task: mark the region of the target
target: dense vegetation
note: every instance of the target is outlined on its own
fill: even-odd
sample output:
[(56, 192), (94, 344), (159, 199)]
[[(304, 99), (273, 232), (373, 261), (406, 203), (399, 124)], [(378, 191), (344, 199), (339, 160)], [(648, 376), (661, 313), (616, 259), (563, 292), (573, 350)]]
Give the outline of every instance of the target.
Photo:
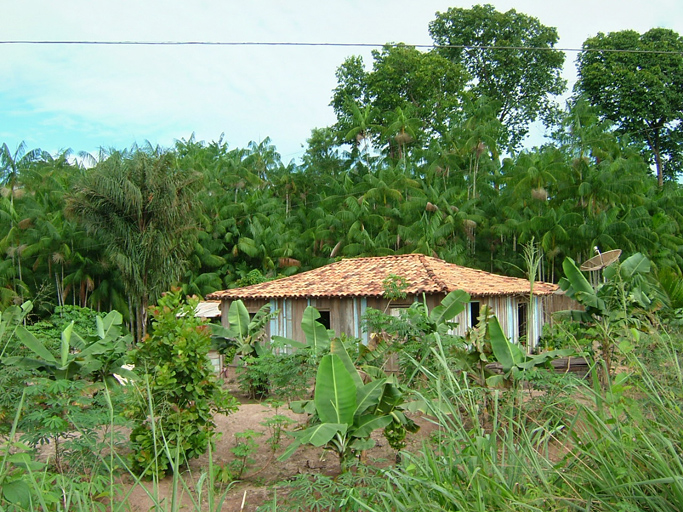
[[(437, 44), (446, 45), (531, 46), (547, 50), (461, 49), (444, 45), (425, 53), (405, 45), (388, 45), (374, 53), (370, 71), (359, 57), (351, 57), (339, 66), (331, 103), (339, 119), (334, 126), (313, 129), (302, 161), (284, 163), (269, 139), (233, 149), (222, 139), (208, 143), (191, 138), (178, 140), (173, 148), (144, 146), (75, 157), (69, 150), (57, 155), (3, 145), (0, 155), (0, 254), (0, 305), (31, 299), (40, 318), (67, 303), (105, 311), (116, 308), (143, 332), (145, 308), (176, 281), (186, 293), (203, 295), (214, 290), (320, 266), (336, 258), (411, 252), (432, 254), (449, 261), (508, 274), (518, 274), (523, 262), (520, 245), (534, 238), (543, 248), (542, 277), (556, 282), (562, 274), (561, 262), (567, 255), (579, 262), (593, 255), (594, 247), (644, 253), (658, 269), (670, 268), (678, 276), (683, 266), (681, 227), (683, 207), (679, 182), (680, 127), (683, 105), (679, 87), (683, 58), (680, 54), (602, 54), (594, 49), (644, 48), (671, 52), (683, 47), (681, 37), (671, 31), (653, 30), (642, 36), (630, 31), (588, 39), (578, 60), (580, 80), (568, 105), (562, 110), (555, 99), (565, 88), (559, 75), (564, 55), (552, 47), (557, 41), (556, 31), (519, 12), (498, 13), (490, 5), (438, 13), (429, 30)], [(543, 147), (524, 148), (520, 145), (532, 121), (544, 120), (552, 136)], [(631, 93), (634, 82), (654, 91)], [(637, 103), (654, 95), (658, 101), (652, 105)]]

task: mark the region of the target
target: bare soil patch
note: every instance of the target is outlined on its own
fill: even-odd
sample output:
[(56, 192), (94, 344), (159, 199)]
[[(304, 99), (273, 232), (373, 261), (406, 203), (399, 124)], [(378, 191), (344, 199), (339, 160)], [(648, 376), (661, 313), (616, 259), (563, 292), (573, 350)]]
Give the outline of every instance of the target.
[[(225, 465), (236, 458), (230, 450), (238, 443), (235, 434), (249, 429), (264, 434), (254, 440), (258, 443), (258, 451), (251, 456), (254, 460), (241, 480), (230, 487), (221, 510), (227, 512), (254, 511), (272, 496), (274, 484), (290, 479), (299, 474), (312, 473), (334, 476), (340, 473), (339, 462), (335, 454), (310, 446), (302, 446), (288, 460), (281, 462), (276, 459), (291, 441), (289, 436), (283, 435), (282, 446), (274, 455), (268, 443), (270, 432), (262, 423), (276, 414), (286, 415), (302, 426), (307, 416), (293, 413), (286, 405), (276, 410), (265, 403), (256, 402), (243, 395), (237, 388), (234, 380), (229, 375), (226, 380), (231, 391), (242, 403), (237, 412), (228, 416), (216, 415), (215, 421), (221, 436), (216, 442), (212, 456), (214, 464)], [(173, 491), (173, 478), (169, 476), (159, 482), (158, 488), (154, 490), (152, 482), (143, 482), (144, 488), (137, 486), (130, 491), (131, 484), (126, 484), (125, 492), (131, 491), (128, 501), (132, 511), (148, 511), (153, 504), (148, 492), (170, 504)], [(187, 490), (183, 490), (181, 499), (187, 510), (194, 510), (193, 500), (197, 501), (196, 484), (202, 472), (207, 471), (210, 457), (206, 454), (191, 462), (187, 471), (182, 474), (183, 478), (194, 495), (192, 498)], [(378, 467), (394, 464), (397, 452), (389, 446), (381, 431), (376, 431), (373, 435), (377, 445), (367, 452), (367, 463)], [(419, 447), (436, 427), (426, 419), (418, 416), (412, 418), (422, 427), (417, 434), (408, 435), (408, 449)], [(201, 500), (205, 503), (206, 487)]]

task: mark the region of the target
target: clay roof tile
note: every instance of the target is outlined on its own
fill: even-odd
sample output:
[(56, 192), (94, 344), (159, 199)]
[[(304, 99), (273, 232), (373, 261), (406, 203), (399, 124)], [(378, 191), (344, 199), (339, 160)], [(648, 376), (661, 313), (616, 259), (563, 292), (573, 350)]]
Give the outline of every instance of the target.
[[(408, 283), (406, 293), (410, 295), (446, 293), (460, 288), (473, 296), (495, 296), (529, 294), (529, 280), (494, 274), (449, 263), (439, 259), (419, 254), (409, 254), (381, 257), (344, 259), (319, 268), (284, 278), (245, 287), (213, 292), (206, 299), (219, 300), (292, 298), (355, 297), (380, 297), (385, 293), (383, 281), (391, 275), (403, 277)], [(534, 295), (551, 295), (558, 289), (557, 285), (537, 281), (534, 287)]]

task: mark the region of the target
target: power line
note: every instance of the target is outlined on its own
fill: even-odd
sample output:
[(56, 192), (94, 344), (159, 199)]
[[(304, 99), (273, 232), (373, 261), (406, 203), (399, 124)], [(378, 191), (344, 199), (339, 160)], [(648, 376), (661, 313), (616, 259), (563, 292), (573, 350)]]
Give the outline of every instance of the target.
[[(223, 46), (227, 47), (248, 46), (321, 47), (337, 47), (382, 48), (386, 46), (398, 46), (397, 44), (326, 42), (291, 42), (243, 41), (239, 42), (217, 41), (147, 41), (117, 40), (107, 41), (85, 40), (0, 40), (0, 45), (78, 45), (101, 46)], [(683, 55), (683, 51), (661, 50), (620, 49), (598, 48), (567, 48), (545, 47), (511, 46), (481, 45), (449, 45), (417, 44), (405, 46), (424, 49), (453, 49), (476, 50), (505, 50), (528, 51), (557, 51), (578, 53), (583, 52), (615, 53), (654, 54), (664, 55), (668, 54)]]

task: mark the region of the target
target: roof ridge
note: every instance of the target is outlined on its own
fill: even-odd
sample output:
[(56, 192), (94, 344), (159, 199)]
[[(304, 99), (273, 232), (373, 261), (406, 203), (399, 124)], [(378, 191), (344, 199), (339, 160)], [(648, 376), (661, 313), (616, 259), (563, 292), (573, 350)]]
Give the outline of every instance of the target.
[(421, 263), (425, 269), (429, 277), (440, 287), (440, 291), (444, 292), (448, 292), (448, 288), (446, 284), (440, 279), (438, 277), (426, 260), (427, 256), (423, 254), (419, 254), (419, 259)]

